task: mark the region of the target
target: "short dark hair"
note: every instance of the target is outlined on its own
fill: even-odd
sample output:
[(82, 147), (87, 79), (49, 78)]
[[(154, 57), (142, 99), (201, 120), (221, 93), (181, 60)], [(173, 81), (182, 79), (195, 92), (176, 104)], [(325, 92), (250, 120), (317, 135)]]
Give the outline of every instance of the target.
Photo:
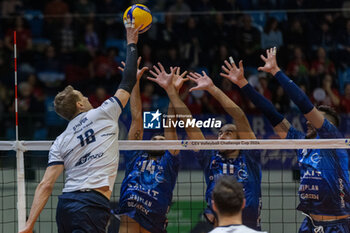
[(340, 121), (339, 117), (337, 113), (332, 107), (325, 105), (321, 105), (317, 107), (318, 110), (325, 113), (327, 118), (331, 123), (337, 127), (339, 127), (340, 123)]
[(244, 194), (242, 185), (232, 176), (221, 176), (217, 181), (213, 191), (212, 196), (214, 202), (220, 215), (231, 216), (236, 214), (241, 211), (244, 200)]

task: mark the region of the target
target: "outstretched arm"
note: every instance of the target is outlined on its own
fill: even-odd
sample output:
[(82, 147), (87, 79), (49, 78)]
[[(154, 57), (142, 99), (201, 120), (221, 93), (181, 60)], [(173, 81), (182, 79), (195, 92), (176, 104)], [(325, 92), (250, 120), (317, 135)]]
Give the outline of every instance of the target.
[[(155, 82), (163, 88), (167, 93), (171, 102), (173, 105), (175, 109), (176, 113), (182, 116), (181, 119), (185, 121), (186, 123), (187, 119), (192, 120), (192, 116), (190, 111), (180, 98), (175, 87), (173, 83), (173, 78), (177, 70), (177, 68), (169, 68), (171, 69), (171, 73), (166, 73), (163, 66), (159, 63), (158, 62), (159, 70), (158, 67), (154, 66), (155, 72), (151, 71), (149, 72), (156, 78), (152, 78), (148, 77), (148, 79), (153, 81)], [(190, 140), (205, 140), (204, 136), (199, 128), (195, 127), (186, 127), (186, 132)], [(184, 116), (188, 116), (189, 117), (184, 117)]]
[[(145, 67), (141, 68), (143, 69), (139, 69), (139, 66), (141, 61), (141, 57), (139, 57), (137, 61), (137, 81), (131, 93), (130, 101), (130, 105), (132, 120), (128, 135), (128, 140), (142, 140), (143, 136), (142, 115), (142, 106), (140, 92), (140, 80), (144, 72), (149, 68)], [(124, 71), (124, 67), (126, 66), (124, 62), (122, 62), (123, 67), (118, 67), (123, 73)]]
[(127, 49), (126, 64), (124, 69), (122, 81), (119, 85), (118, 89), (115, 94), (115, 95), (120, 101), (124, 108), (128, 101), (133, 88), (136, 82), (137, 66), (137, 49), (138, 33), (142, 25), (135, 30), (133, 22), (132, 24), (129, 19), (125, 24), (127, 35)]
[[(250, 126), (249, 122), (241, 108), (233, 101), (221, 90), (215, 86), (210, 78), (203, 70), (202, 75), (196, 73), (192, 73), (189, 75), (191, 80), (195, 82), (198, 86), (191, 88), (190, 92), (191, 91), (196, 90), (207, 90), (221, 105), (225, 110), (234, 120), (237, 128), (238, 134), (240, 139), (256, 139), (255, 135)], [(240, 72), (237, 68), (234, 72)], [(235, 73), (231, 75), (237, 75), (240, 73)], [(240, 71), (243, 72), (243, 70)]]
[[(221, 77), (222, 76), (228, 79), (235, 84), (240, 87), (242, 91), (264, 114), (268, 119), (274, 128), (275, 132), (282, 138), (286, 138), (289, 130), (290, 126), (289, 122), (279, 113), (276, 110), (270, 101), (269, 101), (259, 93), (251, 86), (243, 75), (231, 75), (226, 71), (231, 71), (225, 67), (222, 67), (225, 73), (221, 73)], [(243, 70), (243, 63), (241, 60), (239, 63), (240, 70)], [(237, 69), (236, 65), (232, 61), (232, 68), (233, 70)], [(227, 67), (229, 64), (226, 60), (225, 63)]]
[(36, 189), (32, 205), (29, 216), (24, 229), (21, 230), (20, 233), (30, 233), (33, 231), (34, 225), (36, 221), (46, 204), (52, 192), (55, 183), (57, 179), (62, 172), (64, 168), (64, 165), (54, 165), (47, 167), (47, 168), (41, 182), (38, 185)]
[(266, 50), (267, 58), (261, 55), (261, 59), (266, 63), (263, 67), (259, 67), (258, 70), (270, 73), (277, 79), (285, 91), (296, 105), (298, 106), (300, 110), (313, 126), (318, 129), (322, 127), (324, 121), (324, 117), (322, 113), (316, 109), (307, 96), (300, 88), (281, 71), (277, 64), (276, 57), (276, 47)]

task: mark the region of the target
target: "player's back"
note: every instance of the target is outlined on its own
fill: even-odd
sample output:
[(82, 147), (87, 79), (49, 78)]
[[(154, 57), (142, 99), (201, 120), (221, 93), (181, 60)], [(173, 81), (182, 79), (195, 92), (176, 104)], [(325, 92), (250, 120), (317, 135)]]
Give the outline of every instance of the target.
[(50, 150), (49, 159), (49, 165), (56, 164), (64, 164), (66, 177), (65, 187), (62, 192), (70, 192), (83, 189), (90, 189), (107, 186), (112, 190), (117, 171), (119, 157), (118, 144), (118, 119), (122, 109), (116, 98), (112, 97), (104, 102), (99, 108), (93, 109), (87, 112), (80, 113), (70, 121), (66, 129), (55, 141)]
[(217, 227), (208, 233), (268, 233), (266, 232), (256, 231), (252, 229), (247, 227), (247, 226), (239, 224), (234, 224), (226, 226), (221, 226)]

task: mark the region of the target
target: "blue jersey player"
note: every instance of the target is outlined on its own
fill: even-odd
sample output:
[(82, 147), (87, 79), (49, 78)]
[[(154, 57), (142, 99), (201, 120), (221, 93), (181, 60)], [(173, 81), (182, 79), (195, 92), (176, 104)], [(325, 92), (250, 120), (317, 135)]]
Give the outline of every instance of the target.
[[(261, 195), (261, 176), (260, 153), (258, 150), (221, 150), (217, 151), (203, 151), (195, 154), (204, 171), (207, 187), (205, 196), (208, 207), (204, 213), (207, 220), (217, 226), (217, 218), (212, 206), (212, 193), (218, 177), (225, 175), (229, 175), (233, 176), (243, 185), (246, 202), (242, 217), (244, 224), (256, 230), (260, 230)], [(233, 117), (235, 124), (225, 124), (219, 131), (218, 140), (246, 139), (256, 139), (256, 138), (244, 113), (237, 105), (218, 88), (212, 82), (205, 72), (201, 74), (195, 73), (190, 73), (190, 79), (198, 85), (189, 91), (198, 90), (205, 90), (215, 97), (229, 115)], [(231, 71), (227, 73), (233, 77), (243, 75), (239, 70)]]
[[(156, 151), (132, 151), (125, 153), (126, 166), (125, 177), (122, 184), (119, 206), (115, 213), (119, 215), (121, 220), (119, 232), (122, 233), (131, 232), (135, 233), (142, 232), (162, 233), (166, 231), (167, 220), (166, 215), (171, 205), (173, 190), (175, 186), (179, 168), (179, 161), (177, 157), (179, 151)], [(188, 115), (188, 110), (178, 96), (178, 92), (182, 85), (187, 79), (182, 78), (185, 74), (179, 75), (179, 69), (171, 69), (171, 73), (167, 74), (160, 63), (159, 68), (154, 66), (155, 72), (150, 71), (156, 78), (148, 78), (162, 86), (168, 94), (170, 101), (168, 112), (168, 116), (172, 117), (176, 114), (183, 115)], [(130, 103), (131, 104), (132, 122), (128, 136), (129, 140), (141, 140), (143, 135), (142, 116), (142, 111), (139, 84), (138, 82), (132, 91)], [(173, 128), (166, 128), (164, 132), (165, 136), (157, 135), (153, 136), (151, 140), (177, 140), (176, 130)], [(196, 139), (196, 129), (191, 129), (186, 132), (191, 139)], [(138, 80), (141, 78), (142, 74), (138, 75)]]
[(56, 95), (54, 103), (56, 112), (69, 121), (66, 129), (55, 141), (50, 148), (48, 166), (42, 179), (36, 190), (29, 216), (24, 229), (20, 229), (20, 233), (29, 233), (33, 232), (34, 225), (50, 196), (56, 180), (65, 168), (66, 178), (63, 193), (59, 197), (56, 216), (57, 225), (59, 233), (97, 232), (104, 233), (110, 217), (109, 201), (116, 176), (119, 158), (118, 143), (118, 119), (129, 98), (131, 92), (136, 82), (137, 56), (137, 48), (138, 32), (140, 28), (135, 29), (131, 22), (127, 22), (127, 61), (123, 78), (114, 96), (104, 102), (100, 107), (93, 109), (87, 98), (80, 92), (69, 86)]
[[(301, 177), (299, 192), (299, 196), (300, 202), (297, 209), (303, 212), (306, 216), (299, 230), (299, 233), (327, 232), (350, 232), (350, 197), (349, 174), (349, 157), (346, 150), (342, 149), (306, 149), (297, 151)], [(321, 105), (318, 109), (314, 107), (308, 98), (279, 68), (276, 61), (276, 48), (267, 50), (267, 57), (260, 55), (265, 63), (264, 67), (259, 67), (259, 70), (270, 73), (278, 80), (283, 88), (307, 119), (307, 133), (305, 134), (293, 128), (287, 120), (275, 110), (272, 104), (259, 94), (248, 83), (244, 76), (237, 79), (228, 78), (233, 82), (238, 85), (250, 100), (258, 107), (262, 110), (273, 126), (275, 131), (281, 138), (296, 139), (343, 138), (337, 127), (339, 123), (337, 114), (329, 107)], [(239, 69), (243, 69), (242, 61)]]

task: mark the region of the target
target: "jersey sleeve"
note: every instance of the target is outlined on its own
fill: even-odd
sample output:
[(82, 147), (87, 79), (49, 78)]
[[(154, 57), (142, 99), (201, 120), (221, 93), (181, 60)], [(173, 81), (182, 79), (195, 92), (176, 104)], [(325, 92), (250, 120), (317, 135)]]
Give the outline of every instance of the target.
[(287, 134), (286, 139), (305, 139), (305, 135), (306, 137), (305, 133), (304, 133), (300, 131), (299, 131), (293, 127), (291, 126), (289, 129), (289, 130)]
[(103, 102), (101, 106), (98, 108), (101, 110), (106, 114), (112, 119), (116, 121), (118, 120), (121, 113), (123, 109), (122, 105), (120, 101), (117, 97), (113, 96), (112, 97)]
[(320, 137), (321, 138), (327, 139), (330, 138), (343, 138), (343, 136), (341, 132), (339, 131), (337, 127), (332, 124), (326, 119), (325, 118), (322, 127), (319, 129), (317, 129), (318, 134)]
[(215, 151), (209, 150), (203, 150), (196, 152), (194, 150), (194, 155), (199, 163), (203, 169), (210, 165), (210, 159), (214, 152)]
[(48, 165), (46, 166), (60, 165), (64, 165), (64, 162), (61, 151), (58, 144), (59, 144), (57, 138), (51, 147), (49, 152), (48, 161)]

